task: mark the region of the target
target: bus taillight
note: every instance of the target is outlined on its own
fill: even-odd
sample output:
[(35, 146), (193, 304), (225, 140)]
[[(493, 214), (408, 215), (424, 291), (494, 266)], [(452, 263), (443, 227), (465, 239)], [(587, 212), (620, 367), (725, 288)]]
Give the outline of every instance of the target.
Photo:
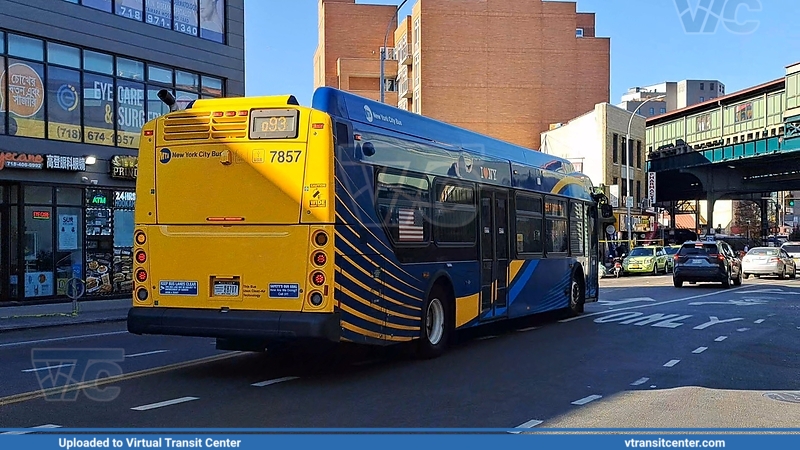
[(320, 272), (314, 272), (312, 275), (311, 279), (312, 283), (316, 286), (322, 286), (325, 282), (325, 277), (324, 273)]
[(135, 257), (137, 262), (140, 264), (142, 264), (146, 262), (147, 258), (146, 253), (142, 250), (137, 251), (137, 252)]
[(146, 271), (144, 269), (140, 269), (136, 271), (136, 278), (139, 282), (143, 282), (142, 283), (146, 281), (148, 276)]
[(146, 301), (149, 295), (147, 289), (145, 288), (139, 288), (136, 292), (136, 297), (138, 300), (143, 302)]
[(314, 292), (310, 295), (309, 299), (312, 305), (315, 306), (319, 306), (322, 304), (323, 300), (323, 295), (318, 292)]
[(313, 260), (316, 266), (324, 266), (327, 261), (327, 257), (325, 253), (323, 252), (318, 252), (314, 254)]
[(314, 241), (316, 245), (321, 247), (326, 245), (328, 241), (328, 237), (326, 233), (322, 231), (319, 231), (314, 237)]
[(213, 117), (221, 117), (225, 114), (221, 111), (216, 111), (212, 113)]
[(238, 112), (239, 117), (240, 116), (247, 116), (249, 113), (250, 112), (246, 110), (242, 110)]
[(138, 231), (135, 236), (135, 240), (138, 245), (144, 245), (147, 239), (145, 233), (141, 231)]

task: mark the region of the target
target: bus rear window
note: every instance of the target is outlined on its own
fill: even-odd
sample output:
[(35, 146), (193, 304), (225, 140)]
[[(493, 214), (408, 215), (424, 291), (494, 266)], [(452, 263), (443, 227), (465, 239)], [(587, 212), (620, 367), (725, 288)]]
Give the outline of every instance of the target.
[(298, 121), (299, 111), (292, 109), (263, 109), (259, 110), (253, 110), (250, 115), (250, 139), (293, 139), (298, 137)]

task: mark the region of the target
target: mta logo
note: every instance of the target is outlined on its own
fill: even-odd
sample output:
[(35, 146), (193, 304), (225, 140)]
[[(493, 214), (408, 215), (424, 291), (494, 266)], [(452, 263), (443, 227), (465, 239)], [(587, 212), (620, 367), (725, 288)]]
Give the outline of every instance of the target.
[(369, 106), (367, 105), (364, 106), (364, 107), (366, 119), (369, 123), (373, 122), (373, 114)]
[(171, 159), (171, 152), (169, 149), (165, 148), (160, 150), (160, 156), (159, 158), (161, 163), (164, 164), (168, 163)]
[(123, 373), (122, 368), (117, 363), (125, 360), (124, 349), (77, 349), (58, 348), (54, 349), (32, 349), (31, 358), (38, 381), (47, 401), (75, 401), (81, 391), (91, 400), (104, 402), (114, 400), (120, 393), (120, 387), (112, 387), (100, 388), (98, 384), (102, 378), (119, 376)]
[(695, 34), (711, 34), (716, 32), (720, 22), (729, 32), (737, 34), (747, 34), (755, 32), (759, 25), (759, 21), (753, 20), (739, 22), (738, 15), (741, 7), (751, 12), (757, 12), (762, 10), (760, 0), (700, 0), (696, 7), (692, 8), (689, 4), (689, 0), (674, 0), (679, 15), (686, 33)]

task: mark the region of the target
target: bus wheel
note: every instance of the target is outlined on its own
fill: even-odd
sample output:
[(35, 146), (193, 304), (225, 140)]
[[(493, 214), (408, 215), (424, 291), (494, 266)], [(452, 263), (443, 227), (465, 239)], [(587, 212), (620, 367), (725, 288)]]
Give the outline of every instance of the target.
[(570, 303), (569, 305), (572, 316), (576, 316), (584, 312), (585, 298), (585, 289), (584, 284), (578, 272), (573, 273), (570, 291)]
[(449, 337), (449, 328), (448, 323), (449, 305), (448, 296), (445, 290), (441, 286), (437, 285), (431, 291), (422, 311), (421, 333), (418, 351), (420, 357), (427, 358), (434, 358), (443, 354), (446, 348)]

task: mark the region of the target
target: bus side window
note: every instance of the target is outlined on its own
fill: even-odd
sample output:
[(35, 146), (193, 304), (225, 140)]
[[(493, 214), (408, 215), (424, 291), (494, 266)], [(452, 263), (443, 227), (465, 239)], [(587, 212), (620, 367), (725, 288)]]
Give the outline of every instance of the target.
[(336, 122), (334, 140), (336, 148), (340, 150), (346, 150), (350, 144), (349, 132), (347, 124), (338, 122)]

